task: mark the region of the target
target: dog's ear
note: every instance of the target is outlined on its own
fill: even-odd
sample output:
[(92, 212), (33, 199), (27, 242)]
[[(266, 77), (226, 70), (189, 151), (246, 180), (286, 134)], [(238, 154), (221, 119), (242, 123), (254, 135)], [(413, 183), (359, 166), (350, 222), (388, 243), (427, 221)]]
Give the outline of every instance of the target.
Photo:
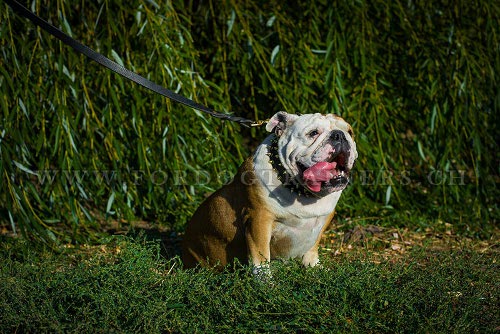
[(277, 136), (281, 136), (281, 135), (285, 129), (291, 125), (299, 116), (293, 114), (289, 114), (283, 111), (280, 111), (271, 117), (266, 126), (266, 130), (269, 132), (274, 132)]

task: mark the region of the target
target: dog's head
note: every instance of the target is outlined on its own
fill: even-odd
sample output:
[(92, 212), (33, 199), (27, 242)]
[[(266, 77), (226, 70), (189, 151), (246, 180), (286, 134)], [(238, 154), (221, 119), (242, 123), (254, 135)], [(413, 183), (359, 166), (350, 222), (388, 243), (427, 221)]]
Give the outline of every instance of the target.
[(331, 193), (343, 190), (348, 185), (350, 172), (357, 157), (356, 144), (353, 138), (353, 132), (351, 126), (340, 117), (332, 114), (305, 114), (301, 116), (284, 112), (277, 112), (269, 121), (266, 127), (266, 131), (273, 132), (278, 138), (277, 145), (279, 159), (286, 172), (311, 192), (318, 196), (325, 196)]

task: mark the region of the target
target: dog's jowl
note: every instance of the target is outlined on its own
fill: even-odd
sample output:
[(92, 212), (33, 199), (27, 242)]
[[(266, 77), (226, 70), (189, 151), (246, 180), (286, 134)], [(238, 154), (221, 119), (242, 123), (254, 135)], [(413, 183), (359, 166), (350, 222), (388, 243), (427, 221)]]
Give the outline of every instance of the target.
[(349, 174), (357, 155), (351, 126), (340, 117), (330, 114), (306, 114), (301, 116), (279, 112), (269, 120), (266, 128), (271, 134), (259, 145), (254, 154), (243, 163), (233, 181), (210, 196), (197, 210), (188, 224), (183, 243), (183, 261), (186, 269), (198, 265), (223, 266), (238, 258), (243, 263), (250, 261), (254, 266), (255, 274), (267, 270), (267, 265), (272, 259), (281, 258), (285, 259), (300, 258), (304, 266), (314, 266), (318, 264), (318, 245), (322, 233), (331, 220), (342, 191), (349, 182)]

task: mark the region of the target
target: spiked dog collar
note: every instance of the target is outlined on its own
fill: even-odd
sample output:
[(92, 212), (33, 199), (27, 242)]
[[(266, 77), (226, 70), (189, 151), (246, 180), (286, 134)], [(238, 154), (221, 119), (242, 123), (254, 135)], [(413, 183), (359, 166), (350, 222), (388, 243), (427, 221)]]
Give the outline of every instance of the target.
[(276, 173), (278, 180), (288, 189), (293, 193), (295, 193), (299, 196), (310, 197), (315, 197), (317, 196), (303, 186), (296, 178), (292, 176), (288, 173), (283, 165), (279, 156), (278, 147), (278, 143), (279, 137), (275, 135), (272, 140), (268, 148), (268, 154), (270, 162), (273, 169)]

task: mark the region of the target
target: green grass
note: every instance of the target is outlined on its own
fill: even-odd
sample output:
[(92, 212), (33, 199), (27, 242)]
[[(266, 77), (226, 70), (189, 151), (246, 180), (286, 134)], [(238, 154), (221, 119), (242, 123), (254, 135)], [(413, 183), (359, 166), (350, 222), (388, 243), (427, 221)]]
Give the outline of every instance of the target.
[(166, 260), (160, 256), (160, 243), (117, 238), (105, 247), (83, 248), (67, 248), (58, 254), (42, 249), (35, 250), (24, 241), (3, 238), (0, 255), (0, 332), (135, 332), (158, 333), (181, 332), (186, 333), (257, 332), (402, 333), (453, 333), (494, 332), (499, 324), (498, 259), (493, 252), (479, 253), (468, 249), (433, 251), (421, 248), (413, 249), (411, 256), (376, 264), (369, 252), (355, 253), (348, 256), (332, 257), (322, 253), (325, 269), (302, 269), (298, 263), (273, 263), (274, 285), (261, 284), (253, 279), (248, 268), (244, 267), (220, 274), (207, 270), (197, 272), (181, 270), (178, 259)]

